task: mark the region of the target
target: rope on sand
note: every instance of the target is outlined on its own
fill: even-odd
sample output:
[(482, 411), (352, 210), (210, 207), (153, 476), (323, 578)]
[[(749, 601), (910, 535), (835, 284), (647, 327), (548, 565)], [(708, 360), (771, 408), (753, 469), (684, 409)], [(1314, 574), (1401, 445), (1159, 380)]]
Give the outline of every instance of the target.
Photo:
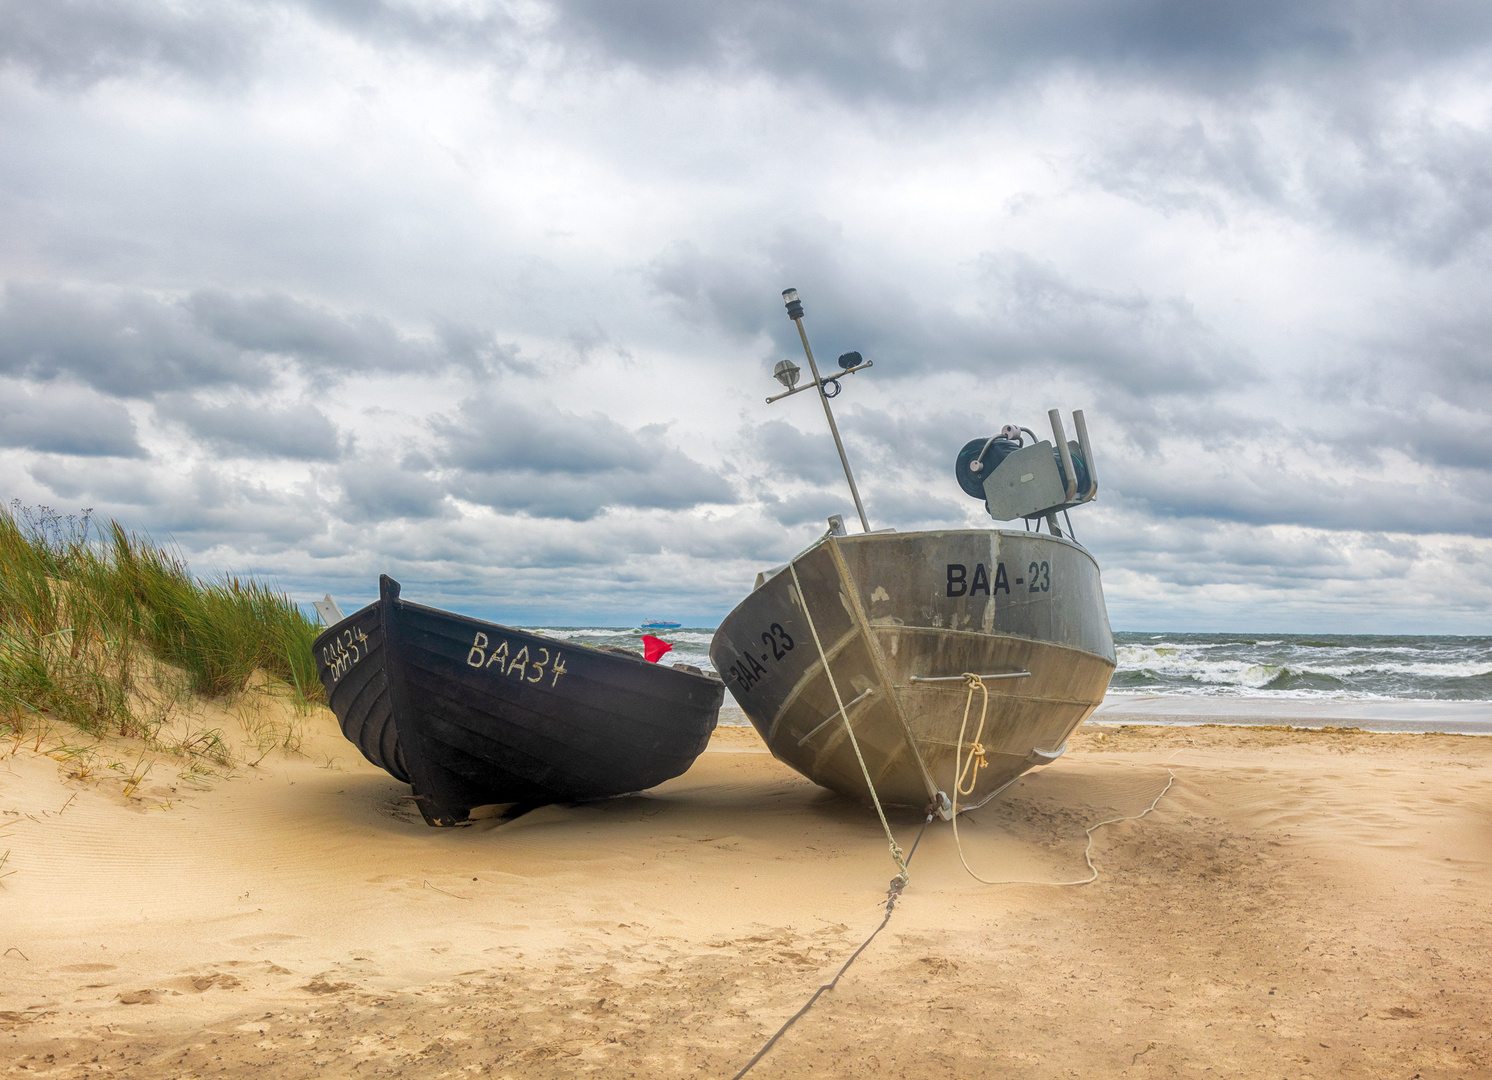
[(887, 893), (885, 916), (880, 923), (846, 961), (831, 981), (820, 986), (802, 1007), (792, 1015), (731, 1080), (741, 1080), (771, 1049), (786, 1031), (812, 1007), (823, 994), (833, 989), (847, 970), (889, 922), (896, 903), (910, 879), (909, 868), (910, 859), (933, 817), (930, 811), (909, 853), (904, 855), (890, 828), (856, 737), (847, 715), (846, 709), (798, 578), (794, 564), (790, 562), (789, 566), (795, 590), (809, 627), (824, 671), (834, 696), (841, 721), (852, 745), (888, 843), (890, 853), (898, 868), (898, 874), (892, 878)]
[(743, 1067), (731, 1079), (741, 1080), (771, 1049), (793, 1024), (806, 1014), (822, 995), (835, 988), (840, 979), (854, 962), (889, 922), (896, 903), (907, 882), (906, 869), (933, 815), (929, 813), (913, 844), (910, 852), (901, 863), (902, 873), (892, 879), (887, 892), (886, 911), (881, 922), (843, 964), (831, 981), (820, 986), (802, 1007), (782, 1024), (779, 1029)]
[[(967, 862), (958, 834), (958, 796), (973, 794), (980, 769), (987, 766), (986, 751), (980, 742), (987, 718), (988, 692), (983, 680), (976, 674), (965, 672), (969, 688), (955, 756), (955, 779), (952, 801), (952, 824), (956, 847), (965, 870), (978, 881), (992, 885), (1029, 884), (1060, 886), (1086, 885), (1097, 879), (1098, 872), (1091, 858), (1094, 831), (1105, 826), (1144, 817), (1154, 810), (1177, 778), (1168, 767), (1169, 781), (1147, 808), (1138, 814), (1107, 819), (1086, 828), (1087, 844), (1083, 855), (1091, 874), (1088, 878), (1063, 882), (986, 879), (974, 872)], [(888, 887), (885, 914), (881, 922), (843, 964), (832, 980), (820, 986), (798, 1011), (791, 1016), (730, 1080), (741, 1080), (763, 1058), (789, 1029), (810, 1010), (822, 995), (834, 989), (844, 974), (889, 922), (897, 901), (909, 881), (909, 863), (934, 815), (930, 811), (908, 854), (903, 855), (890, 829), (856, 739), (793, 565), (789, 563), (795, 588), (836, 701), (841, 719), (854, 749), (899, 872)], [(980, 688), (982, 696), (981, 713), (973, 742), (969, 744), (969, 759), (962, 758), (974, 687)]]
[[(985, 748), (980, 744), (987, 714), (988, 698), (987, 687), (978, 675), (965, 672), (964, 676), (968, 681), (968, 694), (955, 755), (955, 780), (952, 804), (952, 818), (953, 834), (961, 862), (968, 874), (982, 883), (992, 885), (1035, 884), (1066, 887), (1086, 885), (1098, 879), (1098, 872), (1091, 858), (1094, 831), (1105, 826), (1141, 818), (1153, 811), (1175, 782), (1175, 773), (1168, 767), (1169, 780), (1149, 806), (1141, 813), (1106, 819), (1087, 828), (1084, 858), (1090, 874), (1087, 878), (1069, 881), (1045, 881), (1018, 879), (1004, 880), (987, 879), (974, 872), (967, 862), (958, 833), (958, 796), (972, 794), (979, 770), (987, 765)], [(977, 686), (983, 696), (978, 726), (968, 760), (961, 759), (974, 690)], [(971, 769), (966, 788), (963, 783)]]

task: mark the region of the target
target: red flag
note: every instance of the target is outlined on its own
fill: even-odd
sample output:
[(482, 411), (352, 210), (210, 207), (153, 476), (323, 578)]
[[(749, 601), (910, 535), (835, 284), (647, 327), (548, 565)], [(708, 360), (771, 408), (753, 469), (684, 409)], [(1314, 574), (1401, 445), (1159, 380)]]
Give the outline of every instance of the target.
[(671, 644), (656, 637), (644, 634), (642, 638), (645, 659), (651, 663), (657, 663), (663, 655), (672, 649)]

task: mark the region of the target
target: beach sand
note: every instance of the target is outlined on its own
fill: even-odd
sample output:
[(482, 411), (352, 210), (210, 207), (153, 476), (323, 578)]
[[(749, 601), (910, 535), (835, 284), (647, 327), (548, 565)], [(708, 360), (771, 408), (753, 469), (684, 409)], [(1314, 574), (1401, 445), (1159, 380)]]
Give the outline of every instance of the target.
[[(363, 761), (318, 711), (298, 756), (281, 754), (206, 784), (159, 766), (127, 797), (119, 778), (72, 780), (41, 744), (0, 748), (0, 912), (0, 1072), (28, 1077), (731, 1076), (878, 925), (892, 864), (873, 812), (820, 790), (771, 758), (751, 729), (723, 729), (690, 773), (647, 794), (440, 832), (422, 825), (402, 786)], [(1029, 776), (960, 826), (969, 863), (984, 875), (1058, 881), (1084, 877), (1084, 827), (1146, 808), (1175, 773), (1175, 783), (1152, 814), (1095, 833), (1096, 883), (1080, 887), (980, 884), (963, 872), (948, 824), (934, 822), (915, 851), (911, 881), (886, 930), (752, 1072), (751, 1077), (1490, 1076), (1488, 898), (1492, 878), (1492, 739), (1245, 727), (1084, 727), (1058, 763)], [(904, 848), (916, 838), (922, 815), (900, 810), (892, 821)]]

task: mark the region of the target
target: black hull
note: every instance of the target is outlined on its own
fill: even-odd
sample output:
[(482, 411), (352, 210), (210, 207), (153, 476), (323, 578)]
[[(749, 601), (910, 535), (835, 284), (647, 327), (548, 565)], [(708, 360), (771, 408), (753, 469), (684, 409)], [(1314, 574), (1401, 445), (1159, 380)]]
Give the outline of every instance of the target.
[(594, 800), (646, 789), (685, 772), (707, 745), (723, 700), (724, 684), (710, 678), (402, 601), (397, 583), (384, 576), (381, 600), (329, 629), (315, 642), (319, 672), (344, 733), (374, 763), (411, 784), (425, 820), (436, 825), (461, 824), (476, 805)]
[(360, 610), (321, 634), (314, 644), (319, 675), (344, 736), (356, 746), (368, 760), (407, 784), (411, 779), (391, 711), (385, 660), (381, 601)]

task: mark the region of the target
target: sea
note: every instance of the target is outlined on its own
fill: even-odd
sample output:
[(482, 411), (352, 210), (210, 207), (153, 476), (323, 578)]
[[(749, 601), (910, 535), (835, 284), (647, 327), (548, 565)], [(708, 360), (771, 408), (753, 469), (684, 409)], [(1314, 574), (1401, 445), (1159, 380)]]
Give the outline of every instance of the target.
[[(1095, 722), (1199, 723), (1296, 723), (1302, 726), (1353, 726), (1384, 730), (1492, 733), (1492, 637), (1388, 635), (1226, 634), (1115, 632), (1117, 667), (1104, 704), (1093, 717)], [(707, 652), (714, 628), (683, 628), (652, 633), (674, 646), (661, 662), (688, 663), (712, 671)], [(535, 627), (536, 632), (586, 645), (617, 645), (641, 651), (641, 630), (597, 627)], [(747, 723), (728, 698), (722, 724)]]
[(1118, 668), (1111, 682), (1111, 690), (1121, 692), (1299, 699), (1387, 699), (1463, 701), (1492, 701), (1492, 637), (1127, 633), (1115, 633)]

